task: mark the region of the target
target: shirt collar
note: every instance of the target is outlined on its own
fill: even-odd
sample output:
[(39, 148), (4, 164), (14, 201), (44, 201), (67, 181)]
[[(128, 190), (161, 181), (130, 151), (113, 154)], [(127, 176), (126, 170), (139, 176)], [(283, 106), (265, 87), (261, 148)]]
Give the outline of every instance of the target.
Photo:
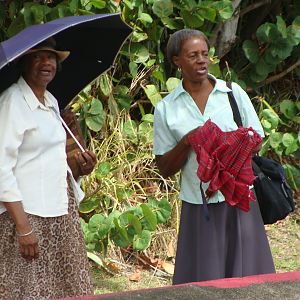
[[(226, 82), (222, 80), (218, 79), (214, 76), (212, 74), (208, 74), (208, 78), (213, 80), (215, 83), (215, 85), (212, 91), (212, 93), (218, 91), (222, 92), (227, 93), (231, 91), (231, 89), (227, 87)], [(184, 93), (188, 93), (187, 92), (184, 88), (181, 79), (181, 81), (174, 91), (174, 93), (173, 95), (175, 100), (180, 94)]]
[(45, 105), (44, 105), (39, 101), (34, 93), (30, 87), (27, 83), (21, 75), (17, 83), (22, 92), (23, 95), (27, 103), (31, 110), (36, 110), (34, 109), (40, 108), (46, 110), (52, 107), (54, 107), (53, 103), (50, 99), (50, 94), (47, 90), (45, 93)]

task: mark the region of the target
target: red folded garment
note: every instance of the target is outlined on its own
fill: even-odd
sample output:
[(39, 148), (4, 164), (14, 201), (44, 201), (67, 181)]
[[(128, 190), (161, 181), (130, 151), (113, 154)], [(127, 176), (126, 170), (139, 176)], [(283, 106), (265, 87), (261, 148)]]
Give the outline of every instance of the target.
[(203, 126), (189, 135), (189, 141), (193, 148), (197, 156), (197, 160), (199, 165), (197, 171), (197, 175), (202, 182), (209, 182), (208, 193), (211, 194), (220, 190), (229, 204), (237, 207), (245, 211), (249, 211), (250, 205), (250, 201), (256, 199), (253, 193), (249, 188), (253, 183), (255, 177), (252, 170), (252, 164), (251, 160), (253, 151), (262, 140), (258, 133), (251, 128), (247, 128), (241, 127), (236, 130), (228, 132), (224, 132), (215, 124), (209, 119)]

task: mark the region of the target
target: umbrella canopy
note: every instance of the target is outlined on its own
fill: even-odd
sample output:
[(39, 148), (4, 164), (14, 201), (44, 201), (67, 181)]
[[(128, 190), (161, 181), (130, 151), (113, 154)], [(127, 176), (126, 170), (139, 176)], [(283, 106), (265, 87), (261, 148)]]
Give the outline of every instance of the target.
[(249, 190), (249, 186), (253, 184), (255, 177), (253, 173), (251, 160), (253, 151), (258, 144), (262, 141), (261, 137), (251, 128), (245, 128), (241, 127), (234, 131), (224, 132), (209, 119), (204, 125), (194, 132), (189, 135), (189, 140), (197, 156), (197, 160), (199, 164), (197, 171), (197, 175), (201, 181), (206, 182), (210, 181), (208, 189), (209, 194), (220, 190), (229, 204), (237, 207), (245, 211), (249, 211), (249, 202), (254, 199), (253, 192)]
[(53, 21), (28, 27), (13, 37), (5, 41), (0, 44), (0, 92), (9, 87), (12, 83), (17, 81), (19, 74), (14, 61), (28, 50), (50, 37), (54, 37), (60, 50), (67, 50), (71, 52), (69, 57), (62, 64), (62, 70), (57, 73), (53, 81), (49, 84), (48, 89), (58, 100), (61, 108), (65, 107), (82, 89), (102, 73), (113, 66), (115, 58), (123, 43), (131, 32), (131, 28), (122, 21), (119, 13), (113, 14), (74, 16), (57, 19)]

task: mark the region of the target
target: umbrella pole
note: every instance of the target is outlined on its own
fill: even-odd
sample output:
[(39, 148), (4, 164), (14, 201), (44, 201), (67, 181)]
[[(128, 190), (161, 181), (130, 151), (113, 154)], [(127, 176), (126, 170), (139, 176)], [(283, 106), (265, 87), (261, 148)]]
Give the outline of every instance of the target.
[(83, 154), (85, 151), (85, 150), (79, 142), (73, 133), (67, 125), (60, 115), (58, 115), (59, 118), (65, 128), (74, 140), (75, 142), (78, 146), (82, 152)]

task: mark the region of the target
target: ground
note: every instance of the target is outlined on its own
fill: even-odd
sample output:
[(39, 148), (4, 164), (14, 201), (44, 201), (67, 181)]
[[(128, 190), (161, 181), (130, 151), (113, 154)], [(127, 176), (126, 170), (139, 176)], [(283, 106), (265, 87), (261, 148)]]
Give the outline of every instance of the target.
[[(266, 225), (265, 227), (269, 240), (277, 272), (284, 272), (300, 270), (300, 207), (295, 212), (290, 215), (284, 220), (272, 225)], [(92, 268), (94, 285), (96, 294), (100, 294), (156, 287), (171, 285), (171, 276), (166, 273), (159, 270), (140, 269), (139, 267), (133, 265), (129, 265), (123, 268), (118, 274), (112, 275), (94, 265)]]

